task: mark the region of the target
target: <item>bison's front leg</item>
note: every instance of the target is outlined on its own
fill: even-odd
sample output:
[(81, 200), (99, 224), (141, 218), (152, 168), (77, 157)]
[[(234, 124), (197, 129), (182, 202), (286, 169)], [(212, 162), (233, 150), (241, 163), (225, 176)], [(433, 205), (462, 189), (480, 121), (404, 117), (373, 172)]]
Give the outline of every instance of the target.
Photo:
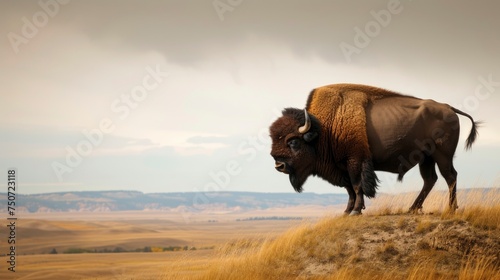
[(355, 194), (356, 197), (353, 209), (350, 214), (350, 216), (361, 215), (362, 208), (363, 209), (365, 209), (364, 200), (364, 196), (363, 191), (359, 183), (353, 186), (353, 187)]
[(345, 187), (349, 195), (349, 199), (348, 201), (346, 210), (344, 211), (344, 215), (348, 215), (351, 214), (352, 210), (354, 209), (356, 197), (356, 194), (352, 186), (350, 185), (346, 186)]
[(373, 164), (371, 160), (372, 159), (358, 160), (355, 159), (348, 162), (348, 168), (349, 176), (353, 185), (353, 189), (355, 193), (356, 197), (353, 210), (350, 215), (357, 215), (361, 214), (361, 210), (365, 208), (364, 199), (364, 195), (370, 197), (374, 197), (375, 195), (378, 180), (376, 175), (374, 171)]

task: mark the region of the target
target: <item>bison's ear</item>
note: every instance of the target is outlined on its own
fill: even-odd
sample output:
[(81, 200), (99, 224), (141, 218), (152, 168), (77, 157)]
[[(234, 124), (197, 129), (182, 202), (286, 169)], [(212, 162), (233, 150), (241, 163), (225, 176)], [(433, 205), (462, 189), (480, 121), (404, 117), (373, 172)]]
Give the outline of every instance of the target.
[(310, 142), (314, 140), (318, 135), (318, 133), (316, 132), (308, 132), (306, 133), (305, 133), (303, 137), (306, 142)]

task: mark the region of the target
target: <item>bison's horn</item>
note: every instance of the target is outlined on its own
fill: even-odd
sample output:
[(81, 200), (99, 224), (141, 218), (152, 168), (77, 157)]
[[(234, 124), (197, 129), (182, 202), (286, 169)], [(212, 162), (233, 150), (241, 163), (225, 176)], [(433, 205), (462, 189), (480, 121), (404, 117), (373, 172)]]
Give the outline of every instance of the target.
[(299, 127), (298, 132), (302, 134), (308, 132), (311, 126), (311, 122), (310, 118), (306, 109), (304, 109), (305, 120), (305, 124), (303, 126)]

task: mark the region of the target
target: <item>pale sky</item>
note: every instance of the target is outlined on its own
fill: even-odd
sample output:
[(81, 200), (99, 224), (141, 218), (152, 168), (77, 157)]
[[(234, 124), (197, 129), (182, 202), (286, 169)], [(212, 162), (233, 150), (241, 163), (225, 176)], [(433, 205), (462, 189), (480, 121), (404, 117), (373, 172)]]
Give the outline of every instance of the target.
[[(19, 193), (98, 190), (136, 190), (144, 192), (214, 191), (294, 192), (286, 176), (276, 171), (270, 153), (269, 126), (283, 107), (304, 108), (310, 89), (328, 84), (349, 82), (378, 86), (406, 94), (450, 104), (485, 122), (471, 151), (464, 152), (465, 137), (470, 131), (470, 120), (460, 116), (462, 134), (455, 158), (459, 188), (499, 186), (500, 173), (500, 60), (499, 1), (247, 1), (243, 0), (171, 1), (116, 1), (58, 0), (22, 1), (0, 1), (0, 64), (2, 92), (0, 102), (0, 170), (16, 167), (19, 174)], [(422, 183), (416, 167), (405, 178), (404, 183), (395, 183), (396, 175), (379, 174), (381, 192), (400, 192), (420, 190)], [(316, 178), (309, 178), (304, 191), (323, 193), (346, 191)], [(444, 190), (444, 181), (440, 174), (437, 189)], [(6, 174), (1, 185), (6, 190)]]

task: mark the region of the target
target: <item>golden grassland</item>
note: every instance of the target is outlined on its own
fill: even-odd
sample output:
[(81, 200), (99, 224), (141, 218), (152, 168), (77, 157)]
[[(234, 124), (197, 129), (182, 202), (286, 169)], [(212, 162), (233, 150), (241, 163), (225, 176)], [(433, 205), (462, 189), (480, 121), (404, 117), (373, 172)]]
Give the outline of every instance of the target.
[(454, 214), (450, 214), (443, 207), (447, 202), (446, 194), (436, 192), (425, 205), (427, 214), (415, 215), (404, 214), (400, 207), (411, 205), (405, 201), (414, 199), (415, 194), (406, 194), (382, 197), (374, 202), (367, 213), (359, 217), (327, 217), (314, 224), (305, 223), (277, 237), (263, 240), (244, 238), (230, 242), (219, 248), (213, 259), (206, 266), (206, 271), (196, 276), (185, 276), (179, 273), (166, 274), (168, 279), (417, 279), (500, 279), (500, 193), (498, 188), (485, 193), (481, 190), (460, 193), (461, 208)]
[[(239, 222), (235, 220), (249, 217), (270, 215), (287, 216), (298, 215), (299, 208), (288, 209), (264, 210), (240, 213), (196, 213), (187, 222), (180, 213), (137, 211), (124, 212), (70, 213), (26, 213), (18, 214), (16, 244), (17, 261), (15, 273), (7, 272), (6, 257), (2, 255), (7, 252), (7, 227), (0, 227), (0, 253), (0, 279), (128, 279), (168, 279), (165, 271), (177, 271), (185, 275), (190, 275), (206, 268), (206, 264), (212, 255), (214, 247), (219, 246), (239, 236), (249, 238), (275, 237), (301, 221), (265, 221)], [(73, 248), (91, 251), (113, 250), (118, 247), (130, 251), (150, 246), (153, 253), (132, 252), (122, 253), (98, 253), (66, 254), (62, 253)], [(157, 249), (170, 246), (196, 247), (196, 250), (169, 252), (153, 252)], [(324, 212), (324, 208), (309, 207), (308, 215), (316, 216)], [(48, 254), (54, 248), (59, 254)]]
[[(338, 208), (299, 207), (239, 213), (197, 213), (187, 222), (179, 213), (149, 212), (87, 213), (52, 213), (24, 214), (19, 221), (17, 272), (13, 274), (7, 272), (5, 265), (0, 266), (0, 279), (378, 279), (500, 279), (500, 188), (485, 191), (481, 190), (462, 190), (458, 192), (459, 209), (453, 214), (446, 212), (448, 197), (446, 192), (432, 192), (424, 204), (424, 212), (420, 214), (405, 214), (417, 194), (381, 195), (372, 200), (362, 216), (342, 217)], [(119, 246), (128, 250), (146, 246), (169, 246), (173, 245), (215, 248), (203, 250), (153, 253), (105, 253), (61, 254), (66, 248), (113, 248)], [(301, 221), (258, 221), (236, 222), (237, 218), (267, 215), (311, 217)], [(47, 254), (54, 247), (60, 254)], [(0, 229), (0, 234), (4, 237), (4, 229)]]
[[(116, 247), (120, 247), (128, 251), (147, 246), (164, 247), (171, 246), (210, 247), (224, 243), (236, 236), (260, 236), (264, 232), (280, 233), (298, 221), (268, 221), (236, 222), (238, 218), (266, 215), (265, 213), (257, 211), (251, 213), (231, 214), (196, 214), (196, 220), (185, 222), (179, 213), (151, 212), (124, 212), (102, 213), (57, 213), (25, 214), (19, 215), (17, 234), (20, 244), (17, 253), (21, 255), (30, 254), (46, 254), (55, 248), (59, 254), (71, 248), (80, 248), (93, 251), (107, 249), (112, 250)], [(0, 228), (0, 234), (6, 234), (6, 228)], [(319, 208), (315, 214), (319, 216)], [(287, 213), (281, 212), (282, 217)]]
[[(93, 279), (97, 280), (112, 279), (149, 279), (154, 280), (167, 278), (165, 271), (171, 271), (172, 267), (176, 267), (179, 271), (185, 270), (184, 275), (189, 275), (188, 271), (196, 271), (196, 267), (204, 264), (209, 261), (211, 254), (210, 250), (202, 250), (194, 253), (190, 251), (176, 252), (148, 253), (110, 253), (88, 254), (68, 254), (46, 255), (24, 255), (19, 257), (16, 271), (15, 273), (7, 272), (4, 264), (0, 273), (0, 279), (22, 279), (31, 280), (54, 279)], [(185, 261), (189, 259), (189, 262), (182, 264), (181, 260)]]

